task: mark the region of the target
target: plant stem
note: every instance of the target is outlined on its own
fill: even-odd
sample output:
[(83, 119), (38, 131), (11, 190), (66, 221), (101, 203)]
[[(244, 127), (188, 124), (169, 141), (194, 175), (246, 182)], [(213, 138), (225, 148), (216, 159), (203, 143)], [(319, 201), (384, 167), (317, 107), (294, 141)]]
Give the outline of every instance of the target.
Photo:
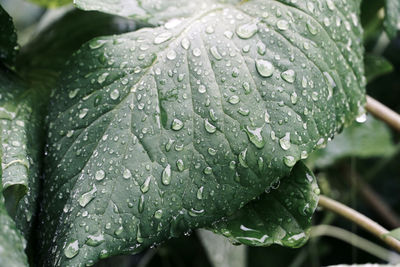
[(328, 225), (320, 225), (312, 227), (310, 234), (310, 238), (313, 238), (323, 236), (327, 236), (339, 239), (343, 241), (352, 245), (353, 246), (363, 250), (381, 259), (390, 263), (400, 263), (400, 255), (394, 252), (388, 250), (376, 244), (353, 233), (343, 229), (336, 227)]
[(369, 218), (353, 209), (325, 196), (321, 195), (319, 201), (319, 206), (336, 213), (348, 219), (373, 234), (379, 238), (396, 251), (400, 253), (400, 241), (392, 237), (387, 235), (389, 231)]
[(386, 123), (395, 129), (400, 132), (400, 114), (397, 113), (381, 103), (373, 98), (369, 96), (367, 96), (367, 98), (366, 109), (373, 115)]

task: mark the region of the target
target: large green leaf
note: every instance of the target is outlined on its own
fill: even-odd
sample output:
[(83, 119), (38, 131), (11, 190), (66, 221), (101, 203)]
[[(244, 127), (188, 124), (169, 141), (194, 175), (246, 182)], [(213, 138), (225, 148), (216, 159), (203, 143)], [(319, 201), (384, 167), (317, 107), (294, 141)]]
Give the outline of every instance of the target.
[(11, 65), (14, 63), (15, 57), (17, 53), (18, 48), (17, 41), (17, 36), (14, 27), (12, 19), (4, 9), (0, 6), (0, 62)]
[(290, 172), (295, 163), (323, 144), (357, 116), (365, 101), (361, 33), (357, 17), (359, 2), (304, 1), (270, 1), (252, 0), (236, 6), (217, 5), (177, 24), (116, 36), (96, 39), (83, 46), (70, 60), (52, 99), (50, 111), (46, 174), (41, 222), (41, 255), (50, 255), (40, 261), (44, 265), (79, 266), (114, 254), (135, 252), (193, 228), (202, 227), (233, 213)]
[(318, 167), (323, 168), (332, 165), (338, 160), (348, 157), (370, 158), (375, 157), (383, 157), (392, 155), (395, 151), (395, 145), (390, 130), (385, 123), (370, 116), (369, 115), (364, 123), (358, 123), (356, 122), (352, 125), (344, 130), (342, 134), (338, 136), (328, 144), (326, 148), (317, 151), (312, 154), (308, 160), (309, 163)]
[(177, 19), (182, 18), (186, 18), (201, 10), (206, 10), (208, 9), (217, 2), (222, 3), (230, 3), (232, 4), (241, 2), (238, 0), (204, 0), (200, 2), (184, 0), (171, 0), (167, 1), (151, 0), (100, 0), (102, 1), (94, 0), (75, 0), (74, 2), (77, 7), (86, 10), (93, 10), (135, 19), (141, 21), (147, 22), (154, 25), (162, 24), (170, 20), (170, 25), (177, 23)]
[(8, 214), (5, 208), (4, 198), (2, 194), (2, 186), (0, 182), (0, 185), (0, 243), (0, 266), (6, 266), (19, 267), (28, 266), (27, 259), (26, 255), (24, 251), (25, 247), (25, 241), (17, 229), (14, 221)]
[(86, 12), (78, 10), (71, 10), (43, 29), (28, 45), (23, 48), (17, 61), (17, 69), (22, 76), (33, 83), (36, 86), (54, 87), (57, 79), (66, 61), (71, 55), (75, 51), (84, 43), (97, 36), (128, 32), (136, 30), (136, 23), (133, 21), (97, 12)]
[(213, 224), (214, 232), (221, 234), (227, 237), (234, 243), (240, 243), (252, 246), (265, 246), (277, 244), (289, 247), (300, 247), (308, 240), (312, 216), (318, 204), (318, 196), (320, 191), (314, 174), (300, 161), (292, 170), (290, 176), (281, 180), (281, 182), (268, 189), (269, 193), (265, 193), (242, 208), (232, 216), (224, 219)]
[(1, 69), (0, 72), (0, 118), (1, 148), (2, 174), (1, 179), (5, 201), (5, 205), (9, 213), (15, 220), (18, 228), (25, 236), (28, 240), (31, 233), (31, 229), (36, 213), (39, 182), (39, 173), (41, 162), (44, 143), (42, 124), (44, 106), (46, 102), (46, 96), (33, 90), (28, 90), (26, 85), (10, 71)]
[(384, 26), (387, 33), (391, 39), (395, 38), (397, 34), (397, 33), (400, 29), (400, 1), (398, 0), (386, 0), (385, 9), (385, 13)]

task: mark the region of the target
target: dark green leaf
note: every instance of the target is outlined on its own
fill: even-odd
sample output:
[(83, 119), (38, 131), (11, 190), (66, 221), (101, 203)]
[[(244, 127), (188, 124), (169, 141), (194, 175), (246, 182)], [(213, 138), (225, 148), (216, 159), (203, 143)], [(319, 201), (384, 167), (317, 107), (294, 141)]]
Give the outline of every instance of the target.
[(214, 267), (246, 267), (246, 260), (247, 246), (236, 246), (231, 244), (227, 238), (223, 237), (212, 232), (204, 229), (198, 229), (197, 232), (210, 261)]
[(0, 266), (6, 266), (19, 267), (28, 266), (27, 261), (26, 255), (24, 251), (26, 242), (25, 241), (17, 229), (14, 221), (8, 214), (5, 208), (4, 198), (2, 194), (2, 186), (0, 182), (0, 185), (0, 243)]
[(367, 54), (364, 59), (365, 69), (365, 74), (368, 82), (370, 82), (379, 77), (390, 73), (393, 71), (393, 65), (386, 59), (384, 57), (370, 54)]
[(17, 41), (17, 37), (13, 23), (12, 19), (0, 5), (0, 62), (10, 65), (14, 64), (15, 57), (17, 53), (18, 48)]
[[(221, 218), (232, 214), (275, 182), (288, 175), (296, 162), (318, 148), (359, 114), (365, 101), (364, 88), (361, 30), (357, 18), (359, 1), (344, 2), (296, 2), (252, 0), (237, 6), (217, 5), (172, 27), (146, 28), (133, 33), (92, 40), (76, 52), (66, 67), (51, 102), (46, 171), (41, 223), (41, 255), (50, 255), (40, 260), (43, 265), (75, 266), (92, 262), (112, 255), (135, 252), (194, 228), (204, 227)], [(323, 22), (328, 17), (340, 16), (341, 24)]]
[(359, 123), (355, 122), (352, 126), (344, 130), (342, 134), (337, 136), (333, 141), (329, 142), (326, 148), (313, 153), (309, 159), (310, 164), (321, 168), (329, 166), (333, 164), (338, 160), (343, 158), (352, 156), (361, 158), (365, 158), (389, 156), (395, 151), (395, 147), (390, 130), (382, 121), (377, 120), (371, 116), (368, 116), (365, 123)]
[(31, 226), (34, 220), (37, 206), (36, 202), (38, 194), (40, 164), (42, 160), (42, 148), (44, 144), (42, 122), (46, 100), (46, 96), (41, 94), (33, 90), (28, 90), (26, 85), (13, 74), (9, 71), (2, 69), (0, 73), (0, 127), (2, 150), (1, 162), (3, 194), (5, 198), (5, 205), (9, 213), (15, 220), (18, 228), (28, 240), (31, 233)]
[(398, 0), (386, 0), (385, 9), (385, 13), (384, 26), (386, 31), (389, 36), (389, 38), (394, 39), (397, 35), (397, 33), (400, 29), (400, 1)]
[(290, 247), (301, 247), (308, 239), (312, 216), (317, 206), (318, 202), (319, 188), (314, 174), (300, 161), (293, 169), (289, 177), (282, 179), (280, 183), (271, 186), (272, 188), (268, 189), (269, 193), (265, 193), (242, 208), (232, 216), (213, 224), (214, 231), (225, 236), (235, 243), (240, 243), (252, 246), (268, 246), (274, 244)]
[(23, 48), (17, 62), (17, 67), (22, 76), (31, 81), (36, 86), (54, 87), (56, 81), (67, 59), (84, 43), (95, 37), (103, 35), (107, 35), (136, 30), (136, 23), (122, 18), (97, 12), (86, 12), (78, 10), (72, 10), (41, 31), (36, 38)]

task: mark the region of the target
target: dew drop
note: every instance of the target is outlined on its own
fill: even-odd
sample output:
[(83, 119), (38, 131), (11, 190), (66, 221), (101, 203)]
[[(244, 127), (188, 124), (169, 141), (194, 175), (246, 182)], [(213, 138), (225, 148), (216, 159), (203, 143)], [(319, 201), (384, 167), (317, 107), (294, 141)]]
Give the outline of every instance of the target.
[(162, 183), (165, 185), (169, 185), (171, 181), (171, 166), (168, 164), (165, 168), (162, 173)]
[(71, 99), (75, 98), (80, 89), (78, 87), (77, 89), (70, 91), (68, 97), (69, 95), (70, 100)]
[(99, 245), (105, 241), (104, 236), (104, 235), (100, 233), (96, 235), (88, 235), (87, 239), (85, 243), (90, 246), (95, 247)]
[(95, 177), (96, 180), (99, 181), (103, 180), (105, 177), (105, 172), (102, 170), (100, 170), (96, 172)]
[(213, 46), (210, 48), (210, 52), (213, 57), (217, 60), (218, 60), (218, 61), (222, 59), (222, 57), (218, 50), (219, 49), (215, 46)]
[(290, 149), (291, 145), (290, 138), (290, 132), (287, 132), (284, 137), (282, 137), (279, 141), (279, 143), (282, 149), (286, 151), (286, 150)]
[(242, 167), (247, 168), (249, 167), (246, 161), (247, 151), (247, 149), (246, 149), (241, 152), (240, 153), (238, 157), (239, 161), (239, 163), (240, 163)]
[(101, 40), (97, 39), (98, 40), (93, 40), (89, 42), (89, 48), (92, 49), (97, 49), (103, 46), (106, 42), (105, 40)]
[(149, 191), (150, 185), (151, 180), (152, 176), (148, 176), (145, 181), (141, 186), (140, 189), (142, 193), (147, 193)]
[(258, 72), (262, 77), (267, 77), (265, 78), (272, 76), (273, 73), (275, 69), (272, 63), (266, 60), (265, 60), (260, 59), (256, 60), (256, 68)]
[(258, 27), (256, 22), (252, 22), (250, 23), (244, 24), (237, 27), (236, 32), (236, 33), (240, 38), (244, 39), (248, 39), (252, 37), (258, 31)]
[(262, 130), (262, 127), (253, 129), (248, 126), (246, 128), (246, 132), (250, 141), (258, 148), (260, 149), (264, 147), (265, 143), (265, 142), (261, 134)]
[(128, 179), (132, 177), (131, 171), (127, 168), (126, 167), (123, 173), (123, 177), (124, 179)]
[(289, 83), (293, 83), (295, 80), (295, 71), (291, 69), (287, 70), (281, 73), (281, 77), (287, 82)]
[(118, 89), (113, 90), (110, 94), (110, 98), (113, 100), (115, 100), (119, 98), (120, 94)]
[(208, 175), (212, 174), (212, 168), (210, 167), (206, 167), (206, 169), (205, 167), (203, 171), (204, 173), (204, 174)]
[(88, 111), (88, 109), (87, 108), (83, 108), (82, 110), (81, 108), (79, 115), (77, 116), (81, 119), (82, 119), (87, 115)]
[(163, 212), (160, 208), (160, 210), (155, 211), (154, 216), (154, 218), (159, 220), (160, 218), (161, 220)]
[(216, 132), (216, 127), (209, 122), (207, 118), (204, 122), (204, 124), (205, 128), (208, 133), (212, 133), (211, 134)]
[(184, 167), (184, 163), (182, 159), (178, 159), (176, 163), (177, 167), (180, 172), (184, 171), (185, 165)]
[(287, 30), (289, 26), (289, 23), (285, 20), (278, 20), (277, 25), (278, 29), (281, 30)]
[(160, 34), (154, 39), (154, 44), (160, 44), (165, 42), (169, 40), (172, 36), (171, 32), (164, 32)]
[(190, 41), (186, 38), (183, 38), (181, 42), (181, 46), (186, 50), (187, 50), (189, 49), (191, 44), (190, 45)]
[(298, 97), (296, 92), (293, 92), (291, 95), (291, 102), (293, 105), (297, 103), (298, 99)]
[(202, 185), (198, 190), (196, 195), (199, 200), (203, 199), (203, 192), (204, 188)]
[(167, 57), (169, 60), (173, 60), (176, 59), (177, 54), (176, 54), (175, 50), (171, 50), (167, 53)]
[(140, 195), (142, 196), (139, 198), (138, 206), (138, 210), (140, 214), (141, 213), (144, 211), (144, 206), (145, 202), (144, 195)]
[(102, 74), (101, 74), (98, 78), (97, 80), (99, 84), (102, 84), (106, 79), (109, 75), (109, 74), (110, 73), (106, 72)]
[(284, 164), (288, 167), (293, 167), (296, 163), (296, 161), (294, 157), (292, 156), (285, 156), (284, 159)]
[(263, 42), (259, 41), (258, 40), (256, 47), (257, 45), (257, 52), (261, 55), (265, 55), (266, 51), (266, 46)]
[(207, 91), (206, 86), (205, 87), (202, 83), (200, 86), (199, 84), (198, 91), (198, 92), (202, 94), (206, 92)]
[(184, 125), (182, 121), (178, 119), (174, 119), (172, 123), (172, 124), (171, 128), (176, 131), (178, 131), (182, 129)]
[(234, 96), (231, 96), (228, 100), (229, 103), (234, 105), (239, 103), (240, 102), (240, 98), (236, 95), (232, 95)]
[(89, 191), (83, 194), (82, 195), (78, 200), (79, 203), (81, 207), (85, 207), (90, 201), (96, 197), (97, 188), (94, 184), (92, 190)]
[(79, 244), (78, 239), (67, 244), (66, 248), (64, 250), (64, 255), (68, 258), (70, 259), (76, 256), (79, 252)]
[(198, 48), (194, 48), (193, 50), (193, 54), (196, 58), (197, 57), (201, 56), (201, 50)]
[(313, 35), (316, 35), (318, 31), (317, 30), (316, 26), (314, 24), (313, 25), (311, 21), (308, 21), (306, 25), (307, 25), (307, 28), (309, 32)]

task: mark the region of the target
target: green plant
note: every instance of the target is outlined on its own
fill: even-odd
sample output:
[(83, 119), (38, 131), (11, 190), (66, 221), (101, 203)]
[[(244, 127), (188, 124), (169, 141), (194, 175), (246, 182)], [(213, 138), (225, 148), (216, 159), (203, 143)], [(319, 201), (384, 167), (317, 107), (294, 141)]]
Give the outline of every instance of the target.
[[(75, 6), (88, 12), (72, 10), (46, 27), (18, 53), (17, 38), (10, 16), (0, 8), (0, 109), (2, 152), (0, 219), (5, 222), (0, 230), (0, 265), (8, 266), (77, 266), (94, 265), (98, 260), (121, 254), (133, 254), (197, 228), (205, 228), (228, 238), (234, 243), (255, 246), (281, 245), (294, 248), (304, 245), (309, 238), (312, 216), (317, 206), (320, 192), (315, 176), (303, 161), (357, 119), (364, 120), (366, 109), (399, 130), (399, 116), (365, 95), (363, 31), (359, 17), (361, 0), (327, 0), (320, 1), (208, 0), (200, 3), (186, 0), (162, 1), (121, 1), (75, 0)], [(346, 143), (365, 135), (366, 127), (352, 127), (335, 143), (335, 148), (345, 147), (337, 153), (328, 149), (309, 158), (309, 165), (319, 165), (323, 156), (330, 165), (339, 158), (355, 154), (361, 157), (392, 155), (395, 151), (387, 127), (373, 120), (382, 138), (379, 149), (348, 149)], [(390, 234), (385, 228), (321, 195), (320, 205), (345, 216), (377, 235), (399, 253), (398, 230)], [(384, 25), (391, 37), (395, 36), (400, 12), (398, 2), (387, 0), (388, 10)], [(392, 70), (391, 65), (381, 58), (368, 57), (367, 76), (371, 80)], [(51, 7), (68, 1), (36, 1)]]

